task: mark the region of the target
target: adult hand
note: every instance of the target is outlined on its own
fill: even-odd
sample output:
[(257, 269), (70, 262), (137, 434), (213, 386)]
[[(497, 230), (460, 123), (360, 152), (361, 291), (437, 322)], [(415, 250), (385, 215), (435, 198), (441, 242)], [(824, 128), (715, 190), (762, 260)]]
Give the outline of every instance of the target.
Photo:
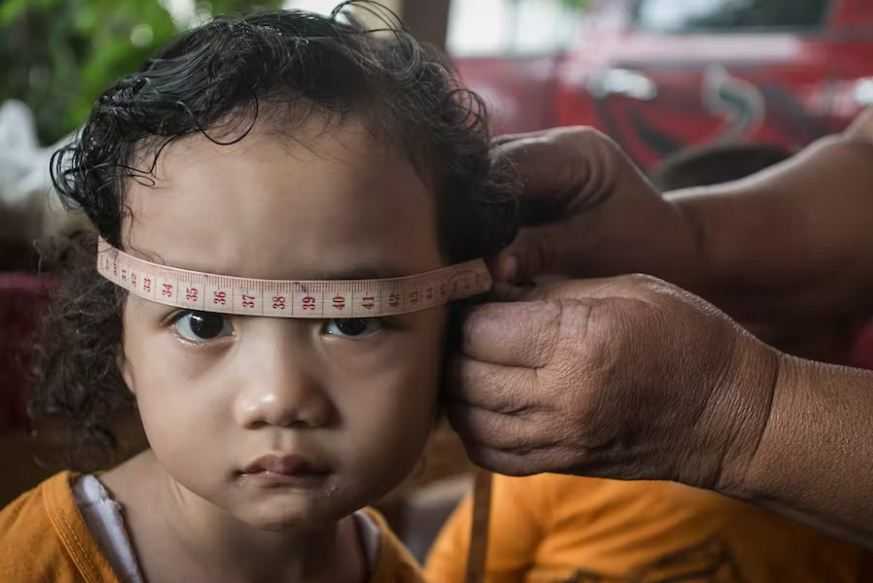
[(771, 395), (779, 366), (779, 353), (755, 339), (714, 307), (693, 295), (653, 277), (633, 275), (609, 279), (558, 282), (545, 287), (528, 289), (500, 286), (496, 292), (501, 302), (476, 306), (466, 319), (461, 353), (455, 360), (449, 416), (475, 462), (494, 471), (514, 475), (555, 472), (629, 479), (669, 479), (703, 487), (724, 486), (726, 482), (740, 480), (766, 425)]
[[(859, 274), (857, 268), (837, 268), (840, 258), (823, 262), (827, 275), (807, 273), (809, 250), (794, 247), (796, 229), (774, 230), (774, 225), (790, 223), (797, 214), (815, 216), (818, 224), (833, 224), (838, 239), (849, 219), (824, 219), (826, 211), (804, 212), (798, 184), (805, 184), (834, 158), (844, 161), (837, 171), (852, 175), (838, 144), (831, 141), (814, 148), (792, 166), (784, 166), (782, 174), (789, 186), (780, 187), (778, 177), (743, 183), (743, 187), (712, 187), (679, 196), (663, 197), (618, 146), (606, 136), (588, 127), (569, 127), (501, 137), (494, 141), (495, 156), (509, 159), (524, 183), (520, 198), (523, 226), (516, 240), (492, 260), (492, 270), (497, 281), (529, 281), (542, 273), (573, 277), (598, 277), (640, 272), (651, 274), (691, 290), (719, 306), (764, 341), (792, 354), (825, 361), (844, 362), (858, 324), (869, 315), (869, 294), (859, 296), (857, 291), (869, 289), (847, 277), (833, 278), (831, 272)], [(837, 249), (847, 245), (830, 239), (821, 248)], [(866, 249), (870, 247), (860, 242), (850, 248)], [(817, 191), (808, 197), (815, 201), (821, 198)], [(788, 201), (787, 205), (772, 202), (773, 198)], [(788, 233), (783, 243), (779, 233)], [(867, 201), (867, 189), (860, 196)]]
[(634, 272), (656, 273), (673, 281), (686, 281), (685, 277), (696, 269), (696, 240), (691, 222), (677, 207), (662, 197), (617, 144), (603, 134), (587, 127), (567, 127), (497, 138), (494, 143), (494, 156), (508, 158), (517, 170), (523, 184), (521, 200), (522, 229), (518, 237), (496, 260), (493, 269), (497, 280), (524, 281), (543, 273), (556, 273), (572, 277), (606, 275)]

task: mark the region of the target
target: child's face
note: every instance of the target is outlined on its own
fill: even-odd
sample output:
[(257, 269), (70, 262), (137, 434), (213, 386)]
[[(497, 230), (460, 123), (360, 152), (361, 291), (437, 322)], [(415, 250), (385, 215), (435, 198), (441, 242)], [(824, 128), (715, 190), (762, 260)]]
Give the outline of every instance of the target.
[[(386, 493), (414, 468), (433, 423), (440, 372), (446, 308), (395, 317), (354, 322), (232, 317), (186, 312), (130, 296), (124, 312), (124, 377), (135, 395), (149, 442), (164, 471), (193, 499), (205, 500), (249, 524), (270, 528), (316, 524), (341, 518)], [(177, 141), (162, 152), (156, 170), (156, 189), (131, 182), (129, 195), (132, 217), (123, 227), (126, 251), (177, 267), (219, 274), (268, 279), (349, 279), (417, 274), (445, 265), (438, 248), (435, 196), (404, 158), (385, 147), (354, 122), (328, 128), (312, 121), (292, 138), (260, 128), (236, 145), (218, 146), (199, 135)], [(251, 464), (266, 455), (295, 456), (290, 463), (306, 462), (295, 479), (271, 480), (268, 474), (245, 473)]]

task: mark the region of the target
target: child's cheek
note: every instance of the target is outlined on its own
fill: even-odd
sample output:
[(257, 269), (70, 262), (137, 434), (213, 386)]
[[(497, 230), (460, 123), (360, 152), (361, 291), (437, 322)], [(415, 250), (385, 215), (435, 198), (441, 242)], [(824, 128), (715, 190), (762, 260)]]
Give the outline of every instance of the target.
[(125, 352), (120, 363), (122, 374), (129, 388), (134, 394), (142, 421), (151, 445), (160, 447), (163, 442), (189, 444), (184, 440), (180, 441), (180, 428), (190, 427), (194, 422), (205, 431), (215, 432), (214, 424), (225, 417), (218, 410), (224, 405), (218, 400), (222, 393), (214, 389), (222, 386), (222, 368), (215, 366), (214, 352), (193, 350), (184, 344), (165, 326), (159, 326), (149, 312), (135, 305), (125, 311), (123, 343)]
[(442, 362), (443, 329), (441, 320), (434, 320), (433, 325), (425, 328), (426, 333), (411, 334), (392, 345), (390, 365), (372, 368), (369, 374), (346, 378), (342, 370), (332, 376), (332, 393), (347, 430), (341, 445), (343, 462), (358, 479), (371, 483), (379, 491), (375, 495), (380, 496), (399, 484), (417, 465), (435, 421)]

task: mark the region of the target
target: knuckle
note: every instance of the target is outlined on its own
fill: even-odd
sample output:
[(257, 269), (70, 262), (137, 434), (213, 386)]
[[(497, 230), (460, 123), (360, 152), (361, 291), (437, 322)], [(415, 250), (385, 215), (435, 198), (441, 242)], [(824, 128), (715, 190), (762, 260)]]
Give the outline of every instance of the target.
[(658, 278), (648, 274), (640, 273), (635, 273), (623, 276), (620, 278), (625, 284), (638, 289), (651, 292), (659, 292), (671, 286), (659, 278)]
[[(466, 314), (462, 323), (462, 331), (460, 341), (460, 349), (462, 354), (470, 356), (475, 355), (483, 349), (499, 341), (505, 341), (506, 332), (515, 324), (503, 316), (503, 307), (495, 304), (485, 304), (476, 307)], [(475, 361), (469, 360), (463, 360), (464, 366), (468, 366)]]
[(577, 125), (558, 128), (553, 128), (550, 132), (549, 137), (554, 141), (560, 143), (568, 143), (574, 146), (584, 148), (593, 143), (607, 143), (612, 141), (607, 135), (593, 127), (582, 125)]
[(571, 298), (563, 298), (556, 301), (556, 314), (552, 324), (552, 333), (555, 339), (554, 353), (560, 352), (568, 354), (574, 354), (584, 349), (587, 344), (591, 330), (592, 315), (594, 306), (590, 303)]
[(555, 316), (551, 323), (550, 331), (551, 335), (547, 364), (536, 371), (537, 375), (537, 383), (544, 393), (559, 398), (549, 406), (563, 407), (567, 404), (566, 399), (573, 399), (586, 385), (596, 381), (602, 371), (607, 369), (606, 363), (614, 363), (614, 356), (611, 318), (600, 318), (597, 312), (599, 303), (589, 303), (571, 299), (557, 300), (555, 307)]
[(514, 417), (526, 417), (537, 408), (531, 400), (536, 388), (531, 381), (529, 369), (518, 368), (509, 370), (502, 378), (493, 381), (500, 384), (503, 397), (498, 405), (494, 408), (497, 413)]
[(538, 312), (537, 325), (531, 327), (533, 340), (529, 345), (529, 349), (539, 351), (538, 361), (544, 366), (555, 358), (560, 338), (564, 313), (564, 307), (566, 300), (558, 299), (547, 299), (538, 303)]
[(591, 384), (596, 386), (613, 377), (621, 355), (626, 354), (622, 347), (628, 336), (627, 316), (625, 312), (617, 310), (611, 302), (598, 302), (588, 307), (586, 321), (584, 325), (584, 332), (579, 335), (582, 340), (579, 344), (582, 353), (581, 358), (573, 362), (576, 368), (572, 370), (573, 374), (587, 378)]

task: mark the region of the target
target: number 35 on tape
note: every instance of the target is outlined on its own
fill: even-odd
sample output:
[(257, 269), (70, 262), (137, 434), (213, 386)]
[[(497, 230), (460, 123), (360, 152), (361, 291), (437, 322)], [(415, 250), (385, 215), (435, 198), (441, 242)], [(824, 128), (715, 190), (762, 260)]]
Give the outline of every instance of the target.
[(186, 270), (150, 262), (127, 254), (100, 239), (98, 245), (98, 272), (113, 283), (144, 299), (185, 309), (241, 315), (298, 318), (347, 318), (374, 317), (415, 312), (484, 293), (491, 288), (492, 280), (484, 261), (479, 259), (416, 275), (389, 279), (296, 281), (241, 278)]

